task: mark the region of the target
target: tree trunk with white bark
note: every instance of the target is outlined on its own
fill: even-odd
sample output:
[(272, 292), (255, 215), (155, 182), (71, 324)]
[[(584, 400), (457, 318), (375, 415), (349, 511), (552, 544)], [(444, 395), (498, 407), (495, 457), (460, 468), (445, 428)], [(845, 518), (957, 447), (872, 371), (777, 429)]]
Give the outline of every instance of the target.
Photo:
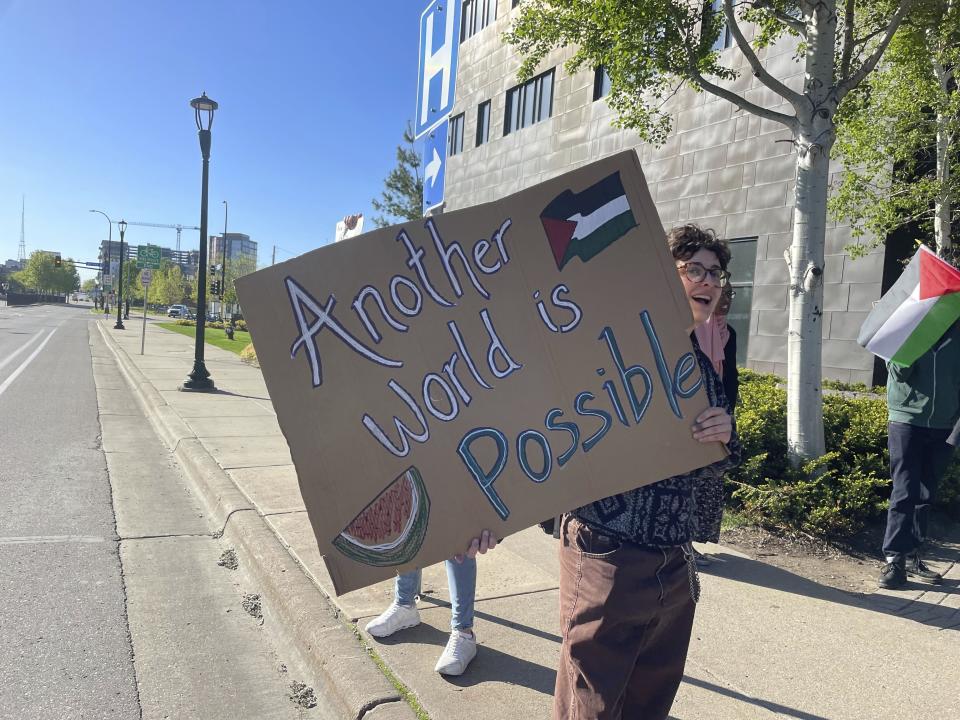
[[(949, 120), (941, 110), (936, 117), (936, 178), (941, 187), (935, 202), (934, 227), (934, 234), (938, 252), (942, 255), (951, 247), (951, 232), (952, 204), (948, 185), (951, 177), (949, 132), (947, 126)], [(945, 68), (941, 66), (938, 62), (934, 61), (933, 65), (942, 91), (946, 95), (949, 91), (949, 84), (950, 76)]]
[(829, 185), (830, 154), (836, 135), (834, 117), (838, 103), (834, 78), (834, 53), (836, 42), (836, 3), (828, 0), (819, 3), (808, 20), (804, 89), (810, 105), (797, 108), (798, 128), (796, 132), (797, 163), (792, 242), (787, 259), (790, 279), (789, 296), (787, 414), (788, 450), (792, 462), (796, 464), (819, 457), (826, 452), (822, 416), (822, 350), (823, 286), (826, 207)]

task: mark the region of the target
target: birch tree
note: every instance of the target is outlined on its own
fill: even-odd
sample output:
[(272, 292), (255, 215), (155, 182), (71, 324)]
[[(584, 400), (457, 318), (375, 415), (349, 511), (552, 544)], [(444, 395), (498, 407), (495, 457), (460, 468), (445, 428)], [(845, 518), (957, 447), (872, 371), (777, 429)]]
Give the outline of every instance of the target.
[(226, 280), (224, 288), (224, 301), (226, 305), (230, 306), (238, 303), (238, 298), (234, 284), (236, 279), (256, 271), (256, 263), (254, 259), (247, 255), (243, 255), (231, 259), (227, 261)]
[[(836, 135), (836, 114), (846, 96), (874, 70), (915, 0), (719, 0), (710, 4), (693, 0), (526, 0), (505, 39), (521, 54), (520, 79), (530, 79), (545, 56), (556, 47), (575, 46), (574, 54), (566, 65), (568, 72), (603, 65), (612, 81), (608, 103), (617, 113), (619, 126), (634, 129), (644, 140), (663, 143), (673, 121), (664, 103), (683, 86), (727, 100), (739, 109), (789, 128), (796, 153), (796, 181), (792, 240), (787, 259), (789, 274), (788, 378), (788, 453), (795, 464), (824, 454), (821, 387), (822, 309), (825, 235), (830, 158)], [(750, 74), (784, 101), (787, 111), (760, 105), (730, 87), (739, 74), (733, 53), (722, 54), (712, 47), (725, 25)], [(796, 39), (796, 61), (803, 70), (803, 85), (795, 90), (766, 70), (758, 53), (786, 35)]]
[[(960, 58), (960, 4), (955, 0), (919, 0), (888, 48), (882, 64), (851, 95), (839, 114), (837, 155), (847, 167), (830, 201), (830, 210), (839, 219), (850, 221), (857, 239), (868, 231), (879, 245), (893, 231), (906, 225), (933, 239), (937, 252), (944, 256), (953, 255), (951, 237), (960, 216), (960, 97), (957, 86), (956, 68)], [(859, 243), (849, 248), (853, 253), (865, 252), (868, 247)]]

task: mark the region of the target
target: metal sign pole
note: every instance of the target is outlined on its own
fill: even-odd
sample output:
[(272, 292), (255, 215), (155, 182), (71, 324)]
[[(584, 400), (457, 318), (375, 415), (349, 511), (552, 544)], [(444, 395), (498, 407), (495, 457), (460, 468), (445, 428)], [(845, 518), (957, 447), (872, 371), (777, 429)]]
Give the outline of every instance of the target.
[(143, 320), (141, 340), (141, 350), (139, 354), (144, 355), (145, 337), (145, 332), (147, 316), (147, 304), (150, 284), (144, 285), (144, 297)]
[(144, 288), (143, 313), (143, 318), (141, 338), (141, 347), (140, 354), (144, 355), (145, 337), (145, 332), (147, 316), (147, 309), (150, 284), (152, 280), (152, 269), (146, 268), (141, 270), (140, 275), (141, 282)]

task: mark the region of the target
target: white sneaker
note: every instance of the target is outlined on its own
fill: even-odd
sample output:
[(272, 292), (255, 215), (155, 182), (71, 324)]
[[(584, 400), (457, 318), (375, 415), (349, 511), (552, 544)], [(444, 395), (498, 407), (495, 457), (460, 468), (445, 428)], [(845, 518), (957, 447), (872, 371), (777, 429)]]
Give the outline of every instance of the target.
[(447, 644), (434, 670), (442, 675), (458, 676), (462, 674), (476, 655), (477, 651), (475, 635), (469, 631), (465, 632), (455, 630), (451, 634)]
[(413, 627), (421, 623), (421, 619), (416, 606), (406, 606), (393, 602), (382, 614), (368, 623), (365, 628), (370, 635), (380, 638), (385, 638), (401, 630)]

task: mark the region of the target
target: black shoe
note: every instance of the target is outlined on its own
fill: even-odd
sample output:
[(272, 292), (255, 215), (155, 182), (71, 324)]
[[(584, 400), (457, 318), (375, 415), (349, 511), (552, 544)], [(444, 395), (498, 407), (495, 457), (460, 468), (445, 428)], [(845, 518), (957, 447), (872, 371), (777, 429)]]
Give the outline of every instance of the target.
[(886, 563), (882, 569), (878, 583), (880, 588), (891, 589), (899, 589), (906, 585), (907, 581), (907, 573), (904, 564), (901, 560)]
[(928, 568), (923, 562), (918, 554), (914, 554), (907, 559), (905, 567), (906, 575), (920, 582), (931, 584), (940, 584), (942, 581), (942, 575)]

